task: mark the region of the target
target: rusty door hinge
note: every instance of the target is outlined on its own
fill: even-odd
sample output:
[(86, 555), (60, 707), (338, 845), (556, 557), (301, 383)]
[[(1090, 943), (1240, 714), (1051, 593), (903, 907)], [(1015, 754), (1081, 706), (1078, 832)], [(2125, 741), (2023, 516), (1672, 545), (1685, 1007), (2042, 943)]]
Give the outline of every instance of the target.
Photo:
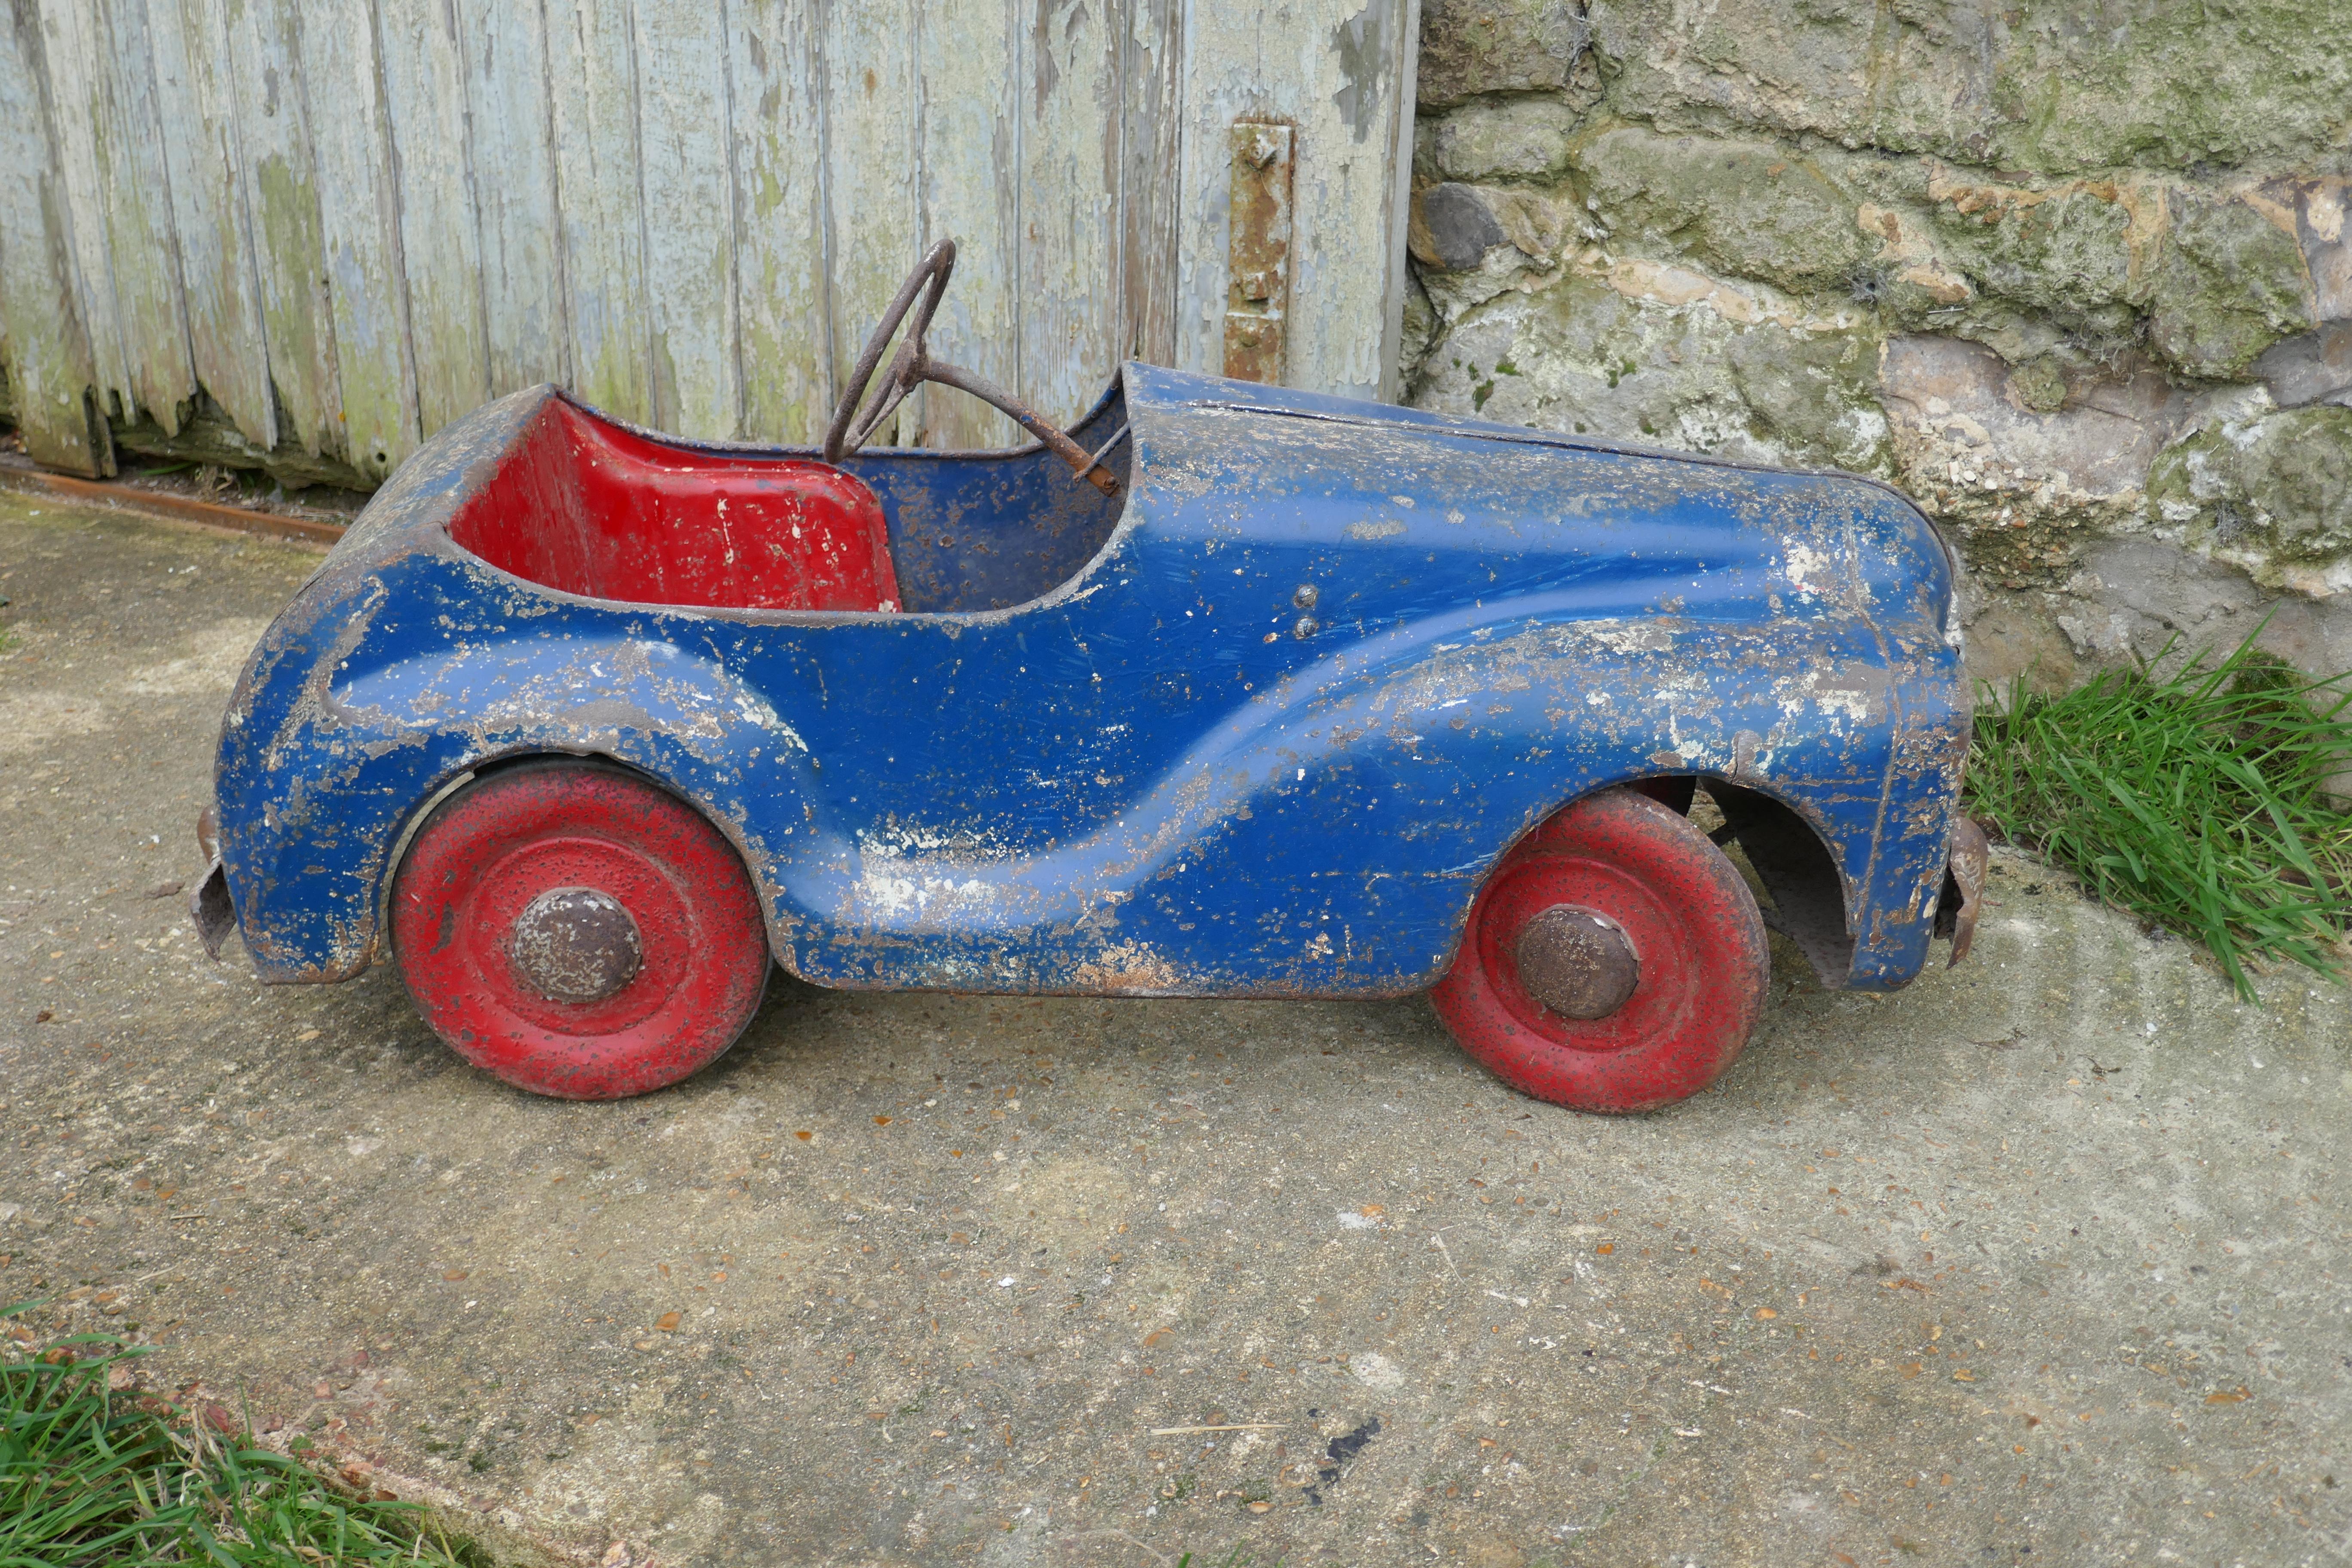
[(1231, 227), (1227, 313), (1225, 318), (1224, 374), (1229, 377), (1277, 384), (1283, 378), (1290, 273), (1294, 132), (1288, 124), (1240, 121), (1231, 127)]

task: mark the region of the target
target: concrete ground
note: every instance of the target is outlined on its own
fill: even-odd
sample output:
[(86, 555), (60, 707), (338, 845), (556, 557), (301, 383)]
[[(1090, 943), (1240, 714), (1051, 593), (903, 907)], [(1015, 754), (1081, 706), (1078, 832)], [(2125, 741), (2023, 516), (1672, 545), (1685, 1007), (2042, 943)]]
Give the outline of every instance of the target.
[(40, 1317), (153, 1343), (152, 1379), (246, 1407), (279, 1441), (309, 1430), (398, 1491), (451, 1502), (503, 1552), (614, 1563), (1300, 1564), (2324, 1563), (2352, 1550), (2351, 1247), (2339, 1148), (2352, 1091), (2345, 994), (2288, 972), (2246, 1007), (2179, 942), (2152, 941), (2025, 860), (2003, 858), (1976, 958), (1887, 999), (1822, 994), (1785, 965), (1759, 1037), (1717, 1089), (1649, 1118), (1603, 1121), (1526, 1100), (1470, 1065), (1422, 1004), (1234, 1004), (837, 994), (779, 978), (747, 1038), (683, 1089), (618, 1105), (535, 1100), (462, 1066), (425, 1034), (388, 967), (340, 988), (270, 989), (200, 954), (166, 886), (188, 877), (215, 725), (236, 663), (315, 554), (0, 498), (0, 1298), (52, 1300)]

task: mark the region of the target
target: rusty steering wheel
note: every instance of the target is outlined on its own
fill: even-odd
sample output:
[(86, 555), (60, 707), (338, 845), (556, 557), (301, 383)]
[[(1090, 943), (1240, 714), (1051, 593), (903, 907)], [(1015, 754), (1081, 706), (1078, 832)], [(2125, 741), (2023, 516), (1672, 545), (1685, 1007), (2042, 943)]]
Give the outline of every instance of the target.
[[(822, 449), (826, 461), (835, 463), (864, 447), (916, 387), (927, 381), (958, 388), (978, 397), (1012, 417), (1107, 497), (1118, 494), (1120, 481), (1099, 463), (1103, 453), (1087, 454), (1066, 432), (1048, 422), (1014, 395), (972, 372), (930, 357), (925, 335), (951, 277), (957, 251), (953, 239), (941, 239), (929, 251), (904, 283), (864, 347), (837, 405)], [(912, 309), (914, 320), (872, 405), (859, 415), (883, 353)]]

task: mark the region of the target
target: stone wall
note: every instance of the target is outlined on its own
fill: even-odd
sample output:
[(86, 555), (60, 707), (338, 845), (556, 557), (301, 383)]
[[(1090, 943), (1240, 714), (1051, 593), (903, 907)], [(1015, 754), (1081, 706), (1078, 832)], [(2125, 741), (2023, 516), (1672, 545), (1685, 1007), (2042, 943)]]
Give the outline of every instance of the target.
[(1424, 0), (1412, 249), (1420, 289), (1408, 307), (1409, 399), (1423, 407), (1778, 462), (1845, 468), (1896, 481), (1956, 538), (1968, 563), (1970, 663), (1990, 679), (2034, 668), (2056, 681), (2183, 637), (2232, 645), (2270, 613), (2266, 645), (2314, 671), (2352, 669), (2352, 3), (2327, 0)]

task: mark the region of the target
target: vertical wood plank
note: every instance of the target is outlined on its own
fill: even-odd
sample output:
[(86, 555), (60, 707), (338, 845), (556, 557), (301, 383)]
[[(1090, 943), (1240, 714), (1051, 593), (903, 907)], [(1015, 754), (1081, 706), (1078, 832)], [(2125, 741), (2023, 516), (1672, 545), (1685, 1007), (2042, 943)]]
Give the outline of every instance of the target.
[(1381, 376), (1377, 396), (1382, 401), (1396, 402), (1403, 396), (1403, 316), (1409, 294), (1416, 288), (1408, 270), (1407, 235), (1411, 198), (1412, 162), (1416, 139), (1418, 47), (1422, 31), (1423, 0), (1402, 0), (1403, 14), (1400, 26), (1401, 59), (1392, 110), (1388, 200), (1381, 220), (1389, 235), (1381, 321)]
[(100, 143), (110, 258), (138, 407), (169, 436), (177, 435), (196, 389), (169, 173), (163, 156), (163, 129), (155, 100), (152, 53), (144, 0), (104, 0), (92, 7), (99, 27), (95, 69), (106, 117)]
[[(914, 65), (919, 20), (913, 0), (844, 0), (828, 7), (824, 36), (826, 103), (825, 188), (832, 285), (832, 334), (837, 385), (845, 382), (868, 336), (926, 245), (920, 225), (915, 124), (920, 83)], [(899, 415), (897, 440), (911, 445), (925, 413), (919, 396)], [(887, 426), (877, 443), (893, 439)]]
[(270, 394), (266, 342), (254, 259), (241, 197), (243, 176), (229, 68), (229, 42), (222, 0), (150, 0), (147, 9), (157, 120), (186, 306), (190, 353), (196, 379), (251, 446), (265, 452), (278, 446), (276, 408)]
[(1399, 150), (1408, 134), (1416, 9), (1412, 0), (1300, 0), (1278, 15), (1190, 0), (1184, 26), (1184, 105), (1180, 180), (1187, 222), (1178, 232), (1178, 360), (1188, 368), (1214, 371), (1221, 357), (1228, 237), (1226, 129), (1243, 114), (1288, 121), (1296, 127), (1291, 313), (1287, 326), (1286, 384), (1370, 399), (1391, 388), (1398, 310)]
[(466, 71), (452, 0), (377, 0), (381, 71), (390, 133), (420, 427), (426, 436), (487, 401), (489, 395), (481, 254), (467, 136)]
[(372, 0), (300, 0), (295, 11), (303, 115), (310, 134), (345, 449), (353, 464), (374, 479), (386, 478), (420, 441), (401, 260), (399, 206), (386, 129)]
[(1021, 392), (1051, 421), (1067, 426), (1098, 396), (1112, 369), (1122, 290), (1118, 264), (1119, 166), (1119, 37), (1105, 7), (1089, 0), (1041, 0), (1021, 38), (1021, 105), (1029, 119), (1020, 150)]
[(169, 435), (178, 434), (182, 407), (195, 389), (170, 209), (168, 177), (162, 162), (142, 0), (43, 0), (45, 43), (51, 68), (54, 122), (59, 133), (79, 270), (91, 302), (104, 301), (105, 325), (93, 334), (103, 386), (126, 418), (145, 412)]
[(638, 128), (635, 25), (629, 0), (546, 0), (546, 37), (567, 296), (571, 384), (585, 400), (639, 424), (653, 422)]
[[(1174, 363), (1188, 371), (1221, 374), (1230, 221), (1225, 127), (1245, 111), (1278, 119), (1286, 106), (1273, 95), (1255, 89), (1262, 78), (1256, 11), (1221, 6), (1213, 0), (1185, 0), (1181, 39), (1181, 92), (1177, 179), (1180, 210), (1187, 218), (1178, 228)], [(1320, 0), (1305, 0), (1309, 9)]]
[(320, 216), (296, 50), (295, 11), (300, 0), (205, 0), (222, 7), (241, 179), (238, 193), (254, 256), (255, 279), (270, 382), (276, 395), (280, 437), (316, 455), (348, 458), (335, 380), (335, 350)]
[(543, 382), (569, 382), (567, 332), (562, 318), (563, 267), (548, 91), (548, 60), (541, 6), (509, 0), (457, 0), (456, 9), (465, 66), (475, 195), (478, 218), (488, 390), (492, 397)]
[[(1015, 0), (929, 0), (919, 22), (918, 143), (911, 151), (920, 173), (921, 248), (950, 237), (960, 247), (956, 273), (929, 336), (933, 353), (1017, 392), (1024, 383), (1022, 348), (1025, 301), (1017, 269), (1022, 246), (1021, 153), (1027, 107), (1017, 74), (1021, 10)], [(919, 444), (950, 447), (1015, 447), (1031, 438), (1018, 425), (976, 398), (946, 388), (927, 391)]]
[(1118, 16), (1121, 30), (1120, 174), (1118, 248), (1120, 289), (1117, 357), (1160, 364), (1175, 363), (1178, 230), (1182, 50), (1182, 0), (1129, 0)]
[(60, 189), (42, 32), (29, 6), (13, 5), (0, 16), (0, 330), (17, 424), (28, 455), (42, 464), (97, 478), (110, 468), (106, 443), (94, 437), (87, 395), (95, 375), (72, 273), (67, 208)]
[(1312, 83), (1296, 107), (1291, 314), (1285, 328), (1290, 359), (1287, 384), (1374, 400), (1391, 388), (1402, 295), (1392, 286), (1402, 221), (1395, 174), (1400, 113), (1408, 112), (1416, 37), (1408, 24), (1417, 13), (1410, 0), (1319, 0), (1276, 44), (1270, 38), (1265, 51), (1271, 82)]
[(743, 434), (747, 438), (806, 443), (821, 440), (834, 398), (824, 215), (821, 0), (731, 0), (729, 47), (734, 89), (735, 237), (744, 398)]
[(126, 411), (136, 404), (131, 362), (117, 303), (110, 251), (110, 236), (100, 179), (99, 145), (103, 120), (88, 36), (94, 22), (81, 5), (42, 0), (39, 12), (42, 49), (47, 73), (51, 127), (58, 161), (58, 197), (71, 272), (91, 349), (93, 379), (101, 417), (112, 407)]
[(741, 401), (732, 242), (734, 183), (730, 167), (730, 95), (726, 17), (711, 0), (637, 0), (635, 36), (644, 211), (654, 423), (667, 430), (706, 438), (733, 438), (741, 425)]

